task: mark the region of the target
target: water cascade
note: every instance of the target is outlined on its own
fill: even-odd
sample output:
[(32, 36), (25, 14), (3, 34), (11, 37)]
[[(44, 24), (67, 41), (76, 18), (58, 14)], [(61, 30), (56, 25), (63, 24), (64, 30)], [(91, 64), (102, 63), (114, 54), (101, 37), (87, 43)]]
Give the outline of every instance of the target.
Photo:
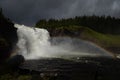
[(25, 58), (26, 59), (37, 59), (47, 57), (57, 57), (61, 58), (59, 57), (65, 58), (63, 57), (84, 56), (106, 56), (111, 57), (111, 54), (110, 54), (106, 51), (97, 46), (92, 43), (84, 41), (79, 39), (75, 39), (67, 37), (60, 37), (50, 38), (49, 33), (46, 29), (38, 28), (28, 27), (23, 25), (15, 24), (14, 26), (17, 28), (18, 42), (17, 44), (18, 48), (17, 54), (23, 55)]

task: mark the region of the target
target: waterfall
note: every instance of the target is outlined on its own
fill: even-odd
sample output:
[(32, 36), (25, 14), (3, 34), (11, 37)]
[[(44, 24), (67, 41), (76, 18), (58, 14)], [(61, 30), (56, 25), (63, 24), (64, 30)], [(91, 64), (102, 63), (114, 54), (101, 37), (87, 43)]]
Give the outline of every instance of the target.
[(44, 56), (42, 55), (47, 56), (47, 54), (45, 54), (47, 49), (48, 48), (50, 47), (49, 36), (49, 34), (47, 30), (43, 29), (29, 27), (22, 25), (15, 24), (15, 27), (19, 29), (17, 31), (18, 37), (18, 41), (17, 45), (19, 49), (18, 51), (18, 55), (19, 54), (23, 55), (26, 59), (33, 58), (38, 58)]
[(63, 57), (67, 56), (65, 57), (72, 56), (111, 56), (108, 52), (102, 49), (101, 49), (95, 45), (91, 43), (78, 39), (67, 38), (63, 37), (59, 38), (54, 38), (50, 39), (49, 32), (45, 29), (40, 28), (28, 27), (23, 25), (15, 24), (14, 26), (17, 28), (18, 42), (17, 44), (18, 48), (17, 54), (23, 55), (25, 58), (26, 59), (38, 59), (44, 57)]

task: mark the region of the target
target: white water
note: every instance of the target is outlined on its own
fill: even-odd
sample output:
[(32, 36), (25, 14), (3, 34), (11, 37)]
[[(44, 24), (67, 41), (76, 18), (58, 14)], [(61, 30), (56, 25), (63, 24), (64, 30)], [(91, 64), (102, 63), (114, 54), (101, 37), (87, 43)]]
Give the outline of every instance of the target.
[(38, 28), (29, 27), (22, 25), (15, 24), (14, 26), (17, 28), (18, 40), (19, 38), (17, 45), (19, 49), (17, 53), (18, 54), (22, 55), (26, 58), (24, 59), (38, 59), (44, 57), (60, 57), (77, 56), (111, 56), (108, 52), (88, 42), (83, 41), (78, 39), (67, 38), (63, 37), (59, 38), (52, 38), (50, 42), (50, 38), (49, 33), (47, 30)]

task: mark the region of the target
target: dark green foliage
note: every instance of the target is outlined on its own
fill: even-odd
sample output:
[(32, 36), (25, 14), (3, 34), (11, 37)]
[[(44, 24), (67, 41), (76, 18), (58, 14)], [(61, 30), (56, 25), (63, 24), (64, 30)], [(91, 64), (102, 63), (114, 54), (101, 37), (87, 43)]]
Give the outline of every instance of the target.
[(73, 18), (63, 19), (58, 20), (56, 19), (43, 20), (39, 20), (36, 25), (36, 27), (45, 28), (49, 30), (54, 29), (52, 28), (56, 29), (60, 27), (70, 26), (74, 25), (75, 26), (83, 26), (88, 27), (98, 32), (104, 33), (107, 34), (120, 34), (120, 20), (119, 18), (115, 18), (110, 16), (105, 17), (107, 16), (98, 16), (92, 15), (94, 16), (82, 16)]
[(2, 59), (3, 60), (9, 56), (11, 51), (12, 51), (12, 49), (14, 45), (17, 41), (17, 35), (16, 30), (18, 29), (14, 28), (14, 24), (10, 21), (11, 20), (7, 18), (3, 15), (2, 10), (1, 8), (0, 10), (0, 62), (1, 64), (1, 60), (3, 63)]
[(0, 80), (31, 80), (32, 76), (31, 78), (31, 75), (17, 75), (16, 77), (16, 74), (12, 74), (8, 73), (9, 74), (5, 74), (0, 76)]
[(9, 20), (11, 19), (6, 18), (2, 13), (2, 9), (0, 12), (0, 36), (1, 36), (7, 40), (11, 45), (13, 43), (11, 42), (16, 42), (16, 41), (17, 36), (16, 31), (18, 29), (14, 28), (14, 24)]

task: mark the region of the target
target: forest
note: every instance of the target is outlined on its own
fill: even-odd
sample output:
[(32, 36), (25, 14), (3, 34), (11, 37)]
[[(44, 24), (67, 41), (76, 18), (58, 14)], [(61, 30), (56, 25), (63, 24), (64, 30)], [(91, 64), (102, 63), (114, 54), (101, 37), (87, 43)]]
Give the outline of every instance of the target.
[(63, 19), (48, 19), (50, 20), (43, 19), (39, 20), (36, 25), (37, 27), (50, 29), (55, 28), (64, 27), (62, 26), (67, 26), (69, 29), (69, 26), (82, 26), (90, 28), (98, 32), (106, 34), (118, 34), (116, 35), (120, 34), (120, 19), (118, 18), (113, 17), (109, 16), (98, 16), (94, 15), (92, 16), (77, 16), (73, 18)]

